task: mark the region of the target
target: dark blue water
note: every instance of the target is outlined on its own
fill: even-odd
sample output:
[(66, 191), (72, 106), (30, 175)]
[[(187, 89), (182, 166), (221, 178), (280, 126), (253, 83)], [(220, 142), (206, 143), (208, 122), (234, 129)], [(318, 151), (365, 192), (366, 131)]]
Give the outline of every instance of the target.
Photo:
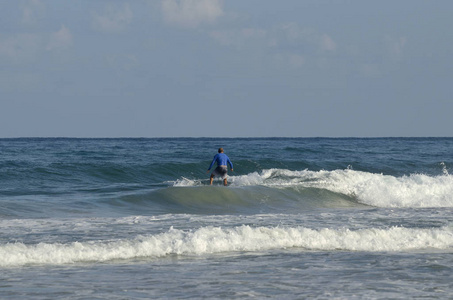
[[(0, 139), (0, 277), (2, 298), (146, 298), (261, 298), (267, 296), (275, 298), (411, 298), (424, 297), (445, 299), (452, 294), (453, 204), (453, 138), (385, 138), (369, 139), (289, 138), (105, 139), (25, 138), (21, 139)], [(219, 179), (210, 187), (206, 170), (219, 147), (223, 147), (235, 165), (229, 176), (229, 187), (223, 187)]]

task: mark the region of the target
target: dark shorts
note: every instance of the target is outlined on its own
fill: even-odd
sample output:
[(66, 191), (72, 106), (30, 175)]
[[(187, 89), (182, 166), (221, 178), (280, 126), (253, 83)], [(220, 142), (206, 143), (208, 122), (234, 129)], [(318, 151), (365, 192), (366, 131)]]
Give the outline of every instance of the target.
[(216, 176), (218, 176), (222, 178), (223, 179), (227, 178), (227, 174), (228, 170), (226, 166), (218, 166), (213, 172), (212, 174)]

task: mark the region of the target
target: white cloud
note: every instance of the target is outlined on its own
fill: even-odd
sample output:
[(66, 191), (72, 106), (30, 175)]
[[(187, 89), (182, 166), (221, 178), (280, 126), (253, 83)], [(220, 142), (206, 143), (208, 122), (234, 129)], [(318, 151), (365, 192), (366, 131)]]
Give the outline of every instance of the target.
[(117, 33), (121, 32), (125, 29), (128, 24), (130, 24), (133, 18), (133, 13), (128, 3), (125, 3), (122, 8), (112, 4), (106, 6), (103, 14), (93, 13), (93, 27), (97, 30), (104, 32), (111, 33)]
[(196, 27), (202, 23), (211, 23), (224, 14), (223, 13), (222, 4), (220, 0), (162, 0), (162, 9), (164, 20), (169, 23), (179, 25), (185, 27)]
[(48, 44), (46, 49), (49, 50), (55, 50), (64, 49), (71, 46), (73, 42), (73, 40), (71, 32), (63, 25), (62, 25), (60, 30), (51, 34), (50, 40)]

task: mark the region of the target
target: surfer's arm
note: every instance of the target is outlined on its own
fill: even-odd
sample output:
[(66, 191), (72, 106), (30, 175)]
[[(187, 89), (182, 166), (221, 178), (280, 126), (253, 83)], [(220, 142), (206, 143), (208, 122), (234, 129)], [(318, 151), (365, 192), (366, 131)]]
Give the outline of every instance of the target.
[(231, 171), (233, 171), (233, 164), (229, 158), (228, 159), (227, 161), (230, 166)]
[(210, 171), (213, 166), (215, 163), (217, 159), (217, 155), (215, 155), (214, 158), (211, 163), (207, 171)]

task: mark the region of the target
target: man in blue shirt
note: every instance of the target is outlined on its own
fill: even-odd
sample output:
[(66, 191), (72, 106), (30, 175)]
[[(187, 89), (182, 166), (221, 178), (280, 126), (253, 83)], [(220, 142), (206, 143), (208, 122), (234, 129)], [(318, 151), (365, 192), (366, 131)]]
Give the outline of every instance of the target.
[(228, 171), (227, 164), (229, 164), (232, 172), (233, 170), (233, 165), (229, 158), (226, 154), (222, 153), (224, 152), (223, 148), (219, 148), (218, 150), (218, 154), (215, 155), (207, 171), (208, 174), (214, 164), (214, 163), (218, 163), (216, 168), (212, 173), (210, 177), (210, 184), (212, 185), (214, 177), (216, 176), (220, 176), (223, 180), (225, 186), (227, 186), (227, 175)]

